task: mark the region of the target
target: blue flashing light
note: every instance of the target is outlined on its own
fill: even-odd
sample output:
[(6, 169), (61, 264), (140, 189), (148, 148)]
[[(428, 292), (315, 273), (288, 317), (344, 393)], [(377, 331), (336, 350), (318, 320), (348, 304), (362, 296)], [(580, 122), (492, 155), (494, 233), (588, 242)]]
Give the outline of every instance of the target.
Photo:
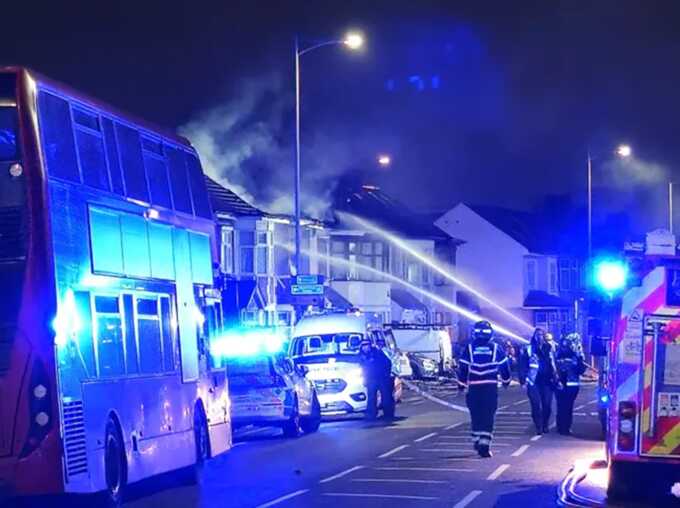
[(236, 328), (228, 330), (212, 341), (211, 348), (211, 355), (215, 358), (250, 358), (258, 356), (279, 354), (285, 351), (286, 337), (283, 331), (275, 328), (252, 327), (250, 328)]
[(59, 303), (57, 314), (52, 323), (53, 330), (55, 331), (55, 344), (58, 346), (64, 346), (69, 338), (73, 338), (81, 329), (81, 322), (77, 308), (73, 290), (69, 288), (65, 291), (63, 299)]
[(608, 259), (604, 259), (594, 263), (594, 281), (598, 288), (608, 293), (612, 293), (620, 290), (625, 287), (628, 274), (628, 268), (625, 262), (620, 260)]
[(600, 402), (603, 404), (608, 404), (609, 400), (609, 396), (607, 393), (603, 393), (605, 394), (600, 395)]

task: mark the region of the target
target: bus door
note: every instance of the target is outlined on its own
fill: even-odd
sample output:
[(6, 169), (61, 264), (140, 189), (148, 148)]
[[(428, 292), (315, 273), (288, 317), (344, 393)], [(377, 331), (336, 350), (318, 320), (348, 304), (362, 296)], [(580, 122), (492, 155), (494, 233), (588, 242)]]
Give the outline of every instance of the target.
[(651, 457), (680, 458), (680, 317), (647, 316), (643, 341), (642, 366), (644, 387), (641, 398), (641, 410), (642, 418), (640, 442), (640, 450), (642, 455)]

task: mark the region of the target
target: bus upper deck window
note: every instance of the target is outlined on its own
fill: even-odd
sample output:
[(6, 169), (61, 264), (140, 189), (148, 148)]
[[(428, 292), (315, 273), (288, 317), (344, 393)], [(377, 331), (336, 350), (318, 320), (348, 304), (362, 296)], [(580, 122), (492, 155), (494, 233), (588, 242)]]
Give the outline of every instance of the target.
[(13, 161), (18, 159), (17, 141), (16, 137), (17, 127), (17, 113), (15, 108), (11, 107), (0, 107), (0, 161)]

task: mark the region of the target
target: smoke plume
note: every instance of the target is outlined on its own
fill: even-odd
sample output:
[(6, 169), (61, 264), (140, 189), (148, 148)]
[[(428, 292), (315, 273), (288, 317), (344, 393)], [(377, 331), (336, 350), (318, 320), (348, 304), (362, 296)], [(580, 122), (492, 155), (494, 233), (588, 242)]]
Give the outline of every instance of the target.
[[(293, 210), (294, 128), (294, 106), (290, 80), (278, 74), (272, 74), (241, 80), (228, 100), (198, 115), (179, 130), (198, 149), (206, 174), (257, 207), (272, 213), (292, 214)], [(352, 136), (347, 135), (350, 127), (340, 124), (320, 125), (316, 121), (313, 129), (302, 129), (302, 185), (301, 202), (304, 214), (323, 219), (332, 203), (331, 196), (339, 176), (353, 167), (363, 148), (357, 144), (365, 142), (365, 135), (352, 125)]]

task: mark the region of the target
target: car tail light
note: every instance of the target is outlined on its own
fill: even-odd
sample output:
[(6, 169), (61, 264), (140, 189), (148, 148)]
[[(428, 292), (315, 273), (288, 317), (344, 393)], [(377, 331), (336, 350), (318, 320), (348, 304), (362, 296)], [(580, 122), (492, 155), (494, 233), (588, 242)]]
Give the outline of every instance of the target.
[(36, 449), (47, 435), (52, 427), (54, 418), (52, 412), (50, 385), (47, 372), (42, 362), (38, 361), (34, 361), (32, 366), (29, 395), (29, 432), (25, 443), (20, 455), (22, 457), (26, 457)]
[(622, 451), (632, 451), (635, 445), (635, 441), (634, 437), (635, 433), (635, 422), (637, 414), (636, 405), (634, 402), (629, 401), (619, 402), (619, 425), (617, 441), (618, 449)]

